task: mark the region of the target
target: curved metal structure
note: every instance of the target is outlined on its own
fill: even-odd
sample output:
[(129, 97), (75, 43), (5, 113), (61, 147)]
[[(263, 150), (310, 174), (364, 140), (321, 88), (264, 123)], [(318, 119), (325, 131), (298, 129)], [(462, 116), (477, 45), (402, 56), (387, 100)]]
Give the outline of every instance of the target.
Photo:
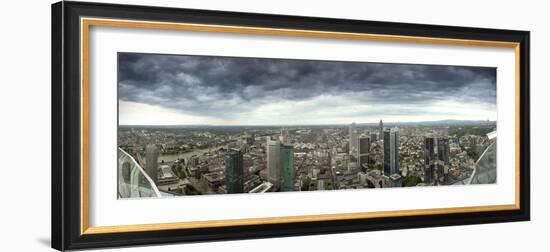
[(496, 131), (487, 134), (491, 142), (489, 145), (481, 155), (477, 161), (473, 172), (467, 184), (491, 184), (496, 182), (496, 147), (497, 149), (496, 140)]
[(161, 193), (158, 189), (154, 182), (132, 156), (120, 148), (118, 148), (118, 198), (153, 197), (162, 197)]

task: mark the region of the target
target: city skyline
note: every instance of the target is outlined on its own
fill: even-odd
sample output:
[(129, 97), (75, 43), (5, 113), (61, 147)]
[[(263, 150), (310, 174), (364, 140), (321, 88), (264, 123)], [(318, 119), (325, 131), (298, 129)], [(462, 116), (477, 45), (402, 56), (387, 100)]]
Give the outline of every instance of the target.
[(220, 126), (239, 125), (259, 126), (264, 125), (345, 125), (351, 122), (364, 123), (376, 123), (381, 118), (386, 122), (425, 122), (445, 120), (496, 120), (496, 72), (495, 68), (450, 66), (394, 64), (355, 62), (246, 58), (207, 56), (195, 56), (119, 53), (119, 125), (216, 125)]
[[(496, 182), (496, 124), (484, 123), (469, 125), (440, 126), (384, 127), (382, 122), (377, 126), (360, 128), (353, 122), (346, 127), (244, 128), (211, 130), (207, 128), (189, 130), (133, 127), (123, 128), (119, 131), (118, 198), (138, 197), (168, 197), (190, 195), (311, 191), (334, 190), (482, 184), (491, 184)], [(381, 128), (382, 136), (377, 135)]]

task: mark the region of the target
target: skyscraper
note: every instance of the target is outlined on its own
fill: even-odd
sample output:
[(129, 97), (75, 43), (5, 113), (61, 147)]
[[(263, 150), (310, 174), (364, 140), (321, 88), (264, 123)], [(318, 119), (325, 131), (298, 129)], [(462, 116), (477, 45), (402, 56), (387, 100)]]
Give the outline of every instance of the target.
[(391, 131), (390, 144), (390, 153), (392, 157), (391, 160), (391, 174), (399, 173), (400, 171), (400, 166), (399, 145), (399, 133), (397, 128), (395, 128)]
[(379, 125), (379, 138), (382, 139), (383, 139), (383, 124), (382, 120), (380, 120)]
[(448, 180), (449, 159), (450, 151), (449, 144), (449, 140), (447, 137), (443, 137), (437, 139), (438, 158), (440, 162), (440, 169), (438, 169), (439, 175), (443, 177), (443, 182), (447, 182)]
[(362, 168), (366, 165), (368, 165), (369, 154), (370, 144), (370, 138), (368, 137), (360, 137), (359, 140), (359, 159), (358, 157), (359, 162), (359, 166)]
[(349, 127), (349, 154), (357, 159), (358, 157), (358, 140), (356, 128), (356, 124), (354, 123), (352, 123)]
[(158, 170), (158, 160), (159, 152), (157, 146), (153, 144), (150, 144), (146, 146), (146, 166), (145, 170), (149, 177), (153, 180), (155, 184), (158, 184), (158, 174), (157, 176)]
[(391, 139), (390, 133), (391, 135), (390, 129), (386, 129), (388, 130), (383, 131), (382, 138), (383, 142), (383, 161), (384, 159), (383, 166), (383, 171), (384, 175), (388, 176), (391, 175), (390, 158), (391, 160), (390, 151), (390, 137)]
[(294, 156), (293, 145), (287, 144), (281, 144), (280, 149), (281, 174), (281, 191), (294, 191), (295, 174), (294, 161)]
[(437, 141), (438, 159), (446, 164), (450, 163), (449, 162), (450, 149), (449, 148), (449, 139), (445, 137), (443, 138), (438, 138)]
[(395, 173), (399, 173), (400, 170), (399, 165), (399, 133), (397, 128), (392, 129), (388, 129), (384, 130), (383, 134), (384, 146), (384, 175), (389, 176)]
[(425, 163), (424, 172), (424, 183), (431, 183), (433, 179), (434, 174), (435, 158), (435, 143), (434, 138), (430, 137), (425, 137), (424, 140), (424, 165)]
[(238, 150), (232, 150), (225, 156), (225, 179), (226, 189), (227, 193), (243, 193), (244, 182), (243, 179), (243, 153)]
[(275, 191), (280, 188), (281, 166), (280, 167), (281, 162), (280, 151), (280, 142), (277, 140), (273, 140), (267, 139), (267, 151), (266, 149), (267, 157), (268, 180), (268, 181), (272, 183)]

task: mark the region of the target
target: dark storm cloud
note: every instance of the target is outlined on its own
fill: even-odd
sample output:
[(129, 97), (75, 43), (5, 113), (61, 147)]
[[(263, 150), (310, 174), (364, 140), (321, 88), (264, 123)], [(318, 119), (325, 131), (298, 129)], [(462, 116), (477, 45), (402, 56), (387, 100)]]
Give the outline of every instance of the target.
[(323, 61), (224, 57), (158, 55), (125, 53), (119, 53), (119, 100), (129, 101), (172, 108), (198, 114), (222, 114), (229, 117), (231, 112), (241, 113), (263, 104), (286, 100), (297, 101), (306, 100), (325, 95), (347, 96), (352, 99), (372, 105), (385, 104), (400, 105), (429, 105), (439, 101), (453, 100), (457, 102), (474, 103), (494, 107), (496, 102), (496, 68), (474, 67), (368, 63)]

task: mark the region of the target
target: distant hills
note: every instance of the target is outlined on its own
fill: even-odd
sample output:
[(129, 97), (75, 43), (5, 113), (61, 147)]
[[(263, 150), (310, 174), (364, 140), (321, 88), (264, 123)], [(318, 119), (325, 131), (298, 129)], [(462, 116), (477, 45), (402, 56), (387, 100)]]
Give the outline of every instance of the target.
[[(466, 126), (480, 125), (495, 124), (497, 121), (480, 120), (439, 120), (437, 121), (430, 121), (408, 122), (392, 122), (384, 123), (384, 127), (399, 126), (455, 126), (459, 125)], [(363, 124), (356, 124), (359, 126), (375, 126), (380, 125), (377, 123), (367, 123)]]
[[(125, 128), (163, 128), (167, 129), (188, 128), (223, 128), (246, 127), (254, 128), (255, 127), (327, 127), (340, 127), (350, 125), (348, 124), (332, 124), (318, 125), (270, 125), (208, 125), (206, 124), (202, 125), (196, 124), (198, 125), (120, 125), (120, 127)], [(422, 126), (469, 126), (495, 124), (497, 121), (479, 120), (439, 120), (437, 121), (430, 121), (408, 122), (384, 122), (384, 127), (394, 127), (405, 126), (409, 127)], [(379, 125), (378, 121), (377, 123), (355, 123), (359, 127), (375, 127)]]

